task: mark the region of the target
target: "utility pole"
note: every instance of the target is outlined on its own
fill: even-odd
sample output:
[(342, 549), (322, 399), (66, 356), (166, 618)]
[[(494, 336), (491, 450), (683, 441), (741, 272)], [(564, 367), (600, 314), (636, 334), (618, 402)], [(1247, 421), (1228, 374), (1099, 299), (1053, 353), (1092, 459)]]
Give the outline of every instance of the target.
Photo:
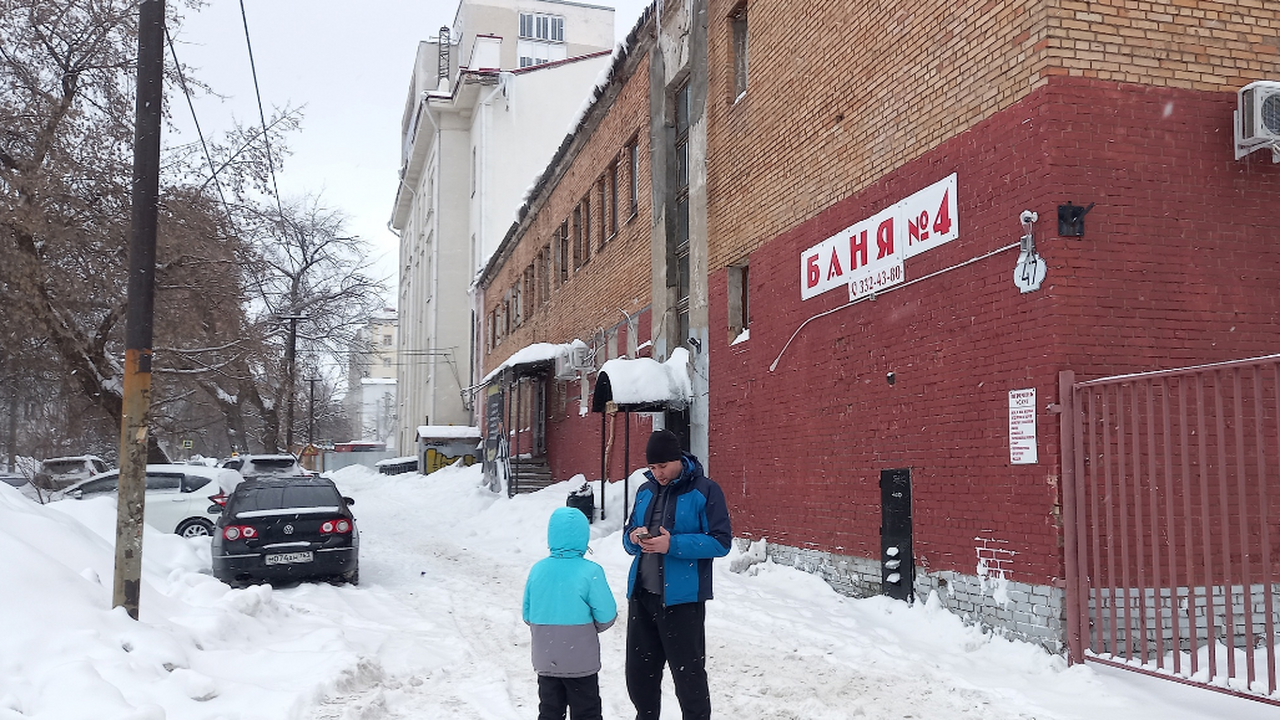
[(315, 404), (315, 384), (319, 378), (309, 378), (310, 388), (310, 396), (309, 417), (308, 434), (307, 439), (309, 446), (314, 443)]
[(293, 434), (294, 424), (296, 357), (297, 323), (301, 320), (306, 320), (308, 316), (294, 314), (280, 317), (290, 323), (286, 353), (286, 434), (285, 451), (293, 452)]
[(138, 65), (136, 87), (134, 159), (132, 182), (132, 214), (128, 264), (125, 361), (123, 387), (113, 601), (113, 608), (122, 606), (135, 621), (139, 616), (145, 477), (149, 438), (155, 262), (163, 90), (163, 55), (165, 0), (142, 0), (139, 9)]

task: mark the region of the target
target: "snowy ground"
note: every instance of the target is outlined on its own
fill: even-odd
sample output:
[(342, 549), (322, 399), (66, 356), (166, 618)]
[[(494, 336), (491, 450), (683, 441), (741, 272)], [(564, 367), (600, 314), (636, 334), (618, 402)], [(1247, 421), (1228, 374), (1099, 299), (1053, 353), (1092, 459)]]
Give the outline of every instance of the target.
[[(0, 719), (143, 720), (357, 719), (406, 718), (501, 720), (536, 717), (536, 692), (520, 605), (525, 573), (545, 552), (546, 519), (576, 484), (563, 483), (536, 494), (509, 499), (481, 490), (477, 468), (446, 469), (431, 475), (379, 476), (361, 467), (335, 473), (344, 493), (355, 498), (361, 541), (361, 587), (314, 584), (232, 590), (209, 575), (209, 542), (147, 531), (140, 623), (110, 606), (115, 511), (112, 500), (65, 501), (42, 507), (0, 483), (0, 550), (7, 576), (0, 602)], [(815, 577), (767, 562), (734, 574), (737, 551), (716, 564), (716, 598), (708, 606), (709, 672), (717, 717), (756, 720), (868, 718), (1126, 720), (1275, 719), (1278, 708), (1091, 665), (1073, 667), (1033, 646), (985, 635), (929, 602), (911, 606), (881, 598), (857, 600), (840, 596)], [(629, 559), (620, 547), (621, 497), (615, 489), (609, 499), (608, 519), (593, 526), (592, 558), (605, 567), (621, 608)], [(602, 637), (604, 717), (616, 720), (633, 717), (622, 678), (625, 615)], [(664, 718), (680, 717), (668, 684)]]

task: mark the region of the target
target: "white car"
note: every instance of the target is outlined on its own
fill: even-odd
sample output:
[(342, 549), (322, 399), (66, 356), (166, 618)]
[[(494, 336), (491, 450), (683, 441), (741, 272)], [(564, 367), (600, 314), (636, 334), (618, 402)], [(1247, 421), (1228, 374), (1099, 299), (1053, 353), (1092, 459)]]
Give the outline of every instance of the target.
[[(211, 507), (220, 507), (230, 493), (243, 479), (237, 471), (226, 468), (214, 468), (196, 465), (150, 464), (146, 467), (145, 517), (147, 523), (165, 532), (172, 532), (185, 537), (209, 536), (221, 512), (210, 512)], [(112, 470), (68, 487), (61, 495), (65, 498), (81, 499), (109, 494), (113, 496), (117, 493), (119, 470)]]
[(220, 466), (238, 471), (246, 479), (257, 479), (267, 477), (305, 477), (314, 475), (302, 466), (294, 455), (285, 453), (278, 454), (250, 454), (234, 456), (222, 462)]
[(107, 471), (109, 467), (103, 460), (93, 455), (81, 455), (46, 459), (41, 462), (32, 480), (32, 484), (41, 490), (50, 491), (62, 490), (78, 482)]

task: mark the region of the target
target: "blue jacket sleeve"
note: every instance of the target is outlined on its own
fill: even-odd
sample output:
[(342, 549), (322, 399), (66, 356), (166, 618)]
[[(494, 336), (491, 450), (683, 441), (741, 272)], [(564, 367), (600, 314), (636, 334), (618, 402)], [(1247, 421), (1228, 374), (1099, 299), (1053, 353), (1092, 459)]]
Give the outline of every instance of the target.
[(606, 579), (603, 569), (597, 566), (590, 580), (588, 592), (588, 603), (591, 607), (592, 617), (598, 632), (602, 632), (613, 625), (617, 617), (617, 608), (616, 601)]
[(706, 529), (704, 533), (683, 533), (672, 535), (668, 553), (671, 557), (691, 560), (722, 557), (728, 554), (731, 547), (732, 535), (731, 524), (726, 501), (722, 490), (715, 482), (708, 482), (705, 507)]

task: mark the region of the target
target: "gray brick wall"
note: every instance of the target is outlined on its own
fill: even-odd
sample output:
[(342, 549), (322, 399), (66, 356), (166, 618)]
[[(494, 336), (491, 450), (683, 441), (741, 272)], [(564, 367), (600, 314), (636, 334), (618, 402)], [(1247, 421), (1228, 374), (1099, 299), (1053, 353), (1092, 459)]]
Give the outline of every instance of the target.
[[(1065, 653), (1065, 592), (1057, 587), (1027, 584), (948, 571), (929, 573), (917, 567), (914, 588), (917, 599), (924, 600), (935, 590), (943, 606), (967, 623), (978, 625), (998, 636), (1034, 643), (1053, 653)], [(768, 543), (766, 556), (778, 564), (790, 566), (820, 576), (839, 593), (854, 597), (868, 597), (881, 594), (880, 566), (876, 560)], [(749, 541), (738, 540), (739, 546), (745, 551)]]

